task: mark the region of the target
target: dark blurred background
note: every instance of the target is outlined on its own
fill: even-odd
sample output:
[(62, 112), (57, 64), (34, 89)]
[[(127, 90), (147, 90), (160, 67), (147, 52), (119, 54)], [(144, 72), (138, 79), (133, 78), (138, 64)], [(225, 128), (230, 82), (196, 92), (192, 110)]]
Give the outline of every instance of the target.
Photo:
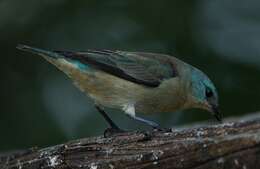
[[(0, 126), (1, 135), (0, 144), (0, 151), (19, 149), (35, 146), (41, 147), (61, 143), (72, 139), (102, 134), (107, 126), (102, 118), (95, 110), (89, 99), (72, 85), (71, 81), (62, 73), (39, 56), (15, 50), (16, 45), (20, 43), (53, 50), (84, 50), (89, 48), (100, 49), (116, 49), (132, 51), (143, 51), (164, 53), (173, 55), (203, 70), (215, 83), (219, 91), (221, 108), (225, 117), (232, 116), (238, 116), (260, 110), (259, 100), (260, 96), (260, 11), (260, 1), (254, 0), (247, 1), (207, 0), (188, 1), (168, 0), (160, 1), (142, 0), (80, 0), (76, 1), (64, 0), (44, 0), (40, 1), (30, 0), (0, 0), (0, 33), (1, 63)], [(159, 122), (165, 127), (176, 126), (211, 119), (210, 114), (200, 110), (189, 110), (189, 111), (149, 116), (149, 118)], [(118, 112), (109, 110), (114, 120), (124, 128), (130, 129), (145, 128), (142, 124), (134, 122)]]

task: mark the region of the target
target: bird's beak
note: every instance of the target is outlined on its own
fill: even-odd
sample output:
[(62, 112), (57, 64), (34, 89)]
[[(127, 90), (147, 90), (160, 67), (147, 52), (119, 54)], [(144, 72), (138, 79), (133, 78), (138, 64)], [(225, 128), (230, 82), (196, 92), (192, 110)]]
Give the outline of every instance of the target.
[(219, 107), (215, 105), (211, 105), (211, 111), (217, 120), (221, 123), (222, 123), (222, 115), (219, 110)]
[(211, 115), (214, 115), (217, 120), (221, 123), (222, 123), (222, 115), (219, 110), (219, 107), (217, 105), (209, 104), (208, 102), (204, 104), (206, 105), (206, 108), (207, 110), (213, 114)]

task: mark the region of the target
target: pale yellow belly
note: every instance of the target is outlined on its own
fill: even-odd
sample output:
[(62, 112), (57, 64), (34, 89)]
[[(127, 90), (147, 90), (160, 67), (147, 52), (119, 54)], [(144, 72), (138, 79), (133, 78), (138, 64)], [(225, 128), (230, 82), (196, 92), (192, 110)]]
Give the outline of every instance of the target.
[(148, 89), (143, 86), (130, 82), (127, 81), (106, 73), (100, 71), (97, 71), (93, 72), (87, 72), (83, 74), (82, 73), (75, 75), (71, 76), (77, 86), (85, 93), (95, 100), (96, 103), (105, 106), (105, 107), (116, 108), (122, 109), (123, 106), (130, 103), (134, 104), (140, 100), (144, 96), (145, 96), (149, 89)]
[[(177, 86), (171, 83), (177, 83), (177, 80), (168, 82), (169, 84), (164, 84), (159, 87), (155, 88), (146, 87), (141, 85), (136, 84), (103, 72), (94, 72), (96, 73), (85, 75), (76, 79), (78, 87), (86, 93), (97, 102), (97, 103), (107, 107), (122, 109), (124, 105), (131, 104), (135, 105), (136, 112), (145, 113), (149, 113), (172, 112), (181, 109), (181, 108), (185, 101), (185, 99), (179, 90)], [(174, 85), (176, 87), (170, 87)]]

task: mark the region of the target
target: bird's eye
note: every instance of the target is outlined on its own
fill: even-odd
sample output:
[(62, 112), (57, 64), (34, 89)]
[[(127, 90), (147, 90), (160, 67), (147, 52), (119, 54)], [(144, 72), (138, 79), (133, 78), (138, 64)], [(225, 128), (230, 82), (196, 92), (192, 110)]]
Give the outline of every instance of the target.
[(211, 89), (207, 87), (206, 88), (206, 92), (205, 90), (206, 93), (205, 94), (207, 98), (209, 98), (213, 96), (213, 93)]

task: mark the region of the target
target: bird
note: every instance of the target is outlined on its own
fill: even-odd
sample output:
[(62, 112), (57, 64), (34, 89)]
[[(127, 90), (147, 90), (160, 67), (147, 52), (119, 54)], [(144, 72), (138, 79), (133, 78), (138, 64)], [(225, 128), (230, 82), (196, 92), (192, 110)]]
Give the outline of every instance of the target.
[(98, 111), (104, 118), (110, 126), (111, 131), (115, 133), (124, 131), (111, 119), (105, 109), (110, 108), (120, 110), (133, 119), (146, 124), (156, 129), (160, 128), (159, 124), (153, 121), (138, 116), (139, 113), (147, 114), (156, 113), (174, 112), (194, 108), (203, 109), (215, 116), (216, 119), (221, 122), (222, 116), (219, 110), (218, 94), (215, 86), (206, 74), (197, 68), (173, 56), (163, 54), (143, 52), (132, 52), (116, 50), (103, 50), (90, 49), (83, 51), (52, 51), (19, 44), (16, 49), (25, 51), (42, 56), (45, 59), (67, 75), (74, 83), (78, 88), (94, 101), (94, 105)]

